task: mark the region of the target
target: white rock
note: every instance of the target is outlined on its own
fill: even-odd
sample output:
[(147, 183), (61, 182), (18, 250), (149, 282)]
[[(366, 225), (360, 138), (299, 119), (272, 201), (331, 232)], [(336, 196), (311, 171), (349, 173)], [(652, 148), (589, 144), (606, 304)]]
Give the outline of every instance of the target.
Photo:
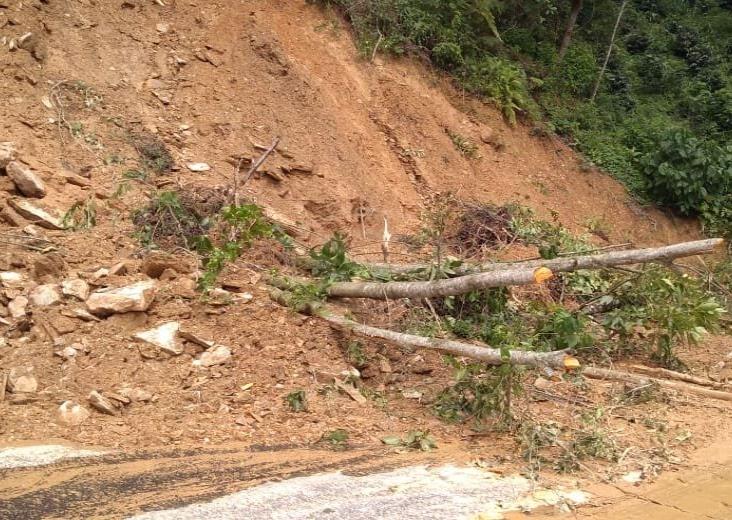
[(36, 206), (25, 200), (19, 199), (10, 199), (9, 202), (10, 206), (20, 215), (30, 221), (44, 228), (55, 230), (63, 230), (64, 228), (60, 218), (52, 215), (48, 212)]
[(212, 168), (206, 163), (187, 163), (187, 165), (188, 169), (194, 172), (201, 172), (208, 171)]
[(55, 356), (56, 355), (67, 361), (74, 358), (78, 352), (73, 346), (68, 346), (60, 351), (55, 352)]
[(38, 286), (31, 291), (29, 295), (30, 304), (37, 307), (49, 306), (61, 300), (61, 296), (58, 290), (57, 285), (53, 284), (46, 284)]
[(10, 370), (7, 381), (7, 390), (13, 393), (34, 393), (37, 391), (38, 385), (36, 378), (32, 375), (33, 369), (32, 367), (15, 367)]
[(18, 319), (24, 317), (26, 314), (26, 309), (29, 302), (27, 297), (21, 295), (16, 297), (8, 303), (7, 308), (10, 313), (11, 317)]
[(45, 197), (46, 193), (45, 185), (39, 176), (35, 174), (32, 170), (19, 162), (12, 161), (6, 165), (6, 172), (9, 178), (12, 180), (19, 192), (28, 197), (41, 198)]
[(90, 289), (88, 283), (84, 280), (77, 278), (73, 279), (68, 279), (63, 281), (61, 286), (62, 288), (62, 293), (67, 296), (71, 296), (83, 301), (89, 297)]
[(59, 407), (57, 411), (57, 418), (60, 423), (70, 426), (75, 426), (79, 425), (89, 418), (90, 413), (87, 409), (80, 405), (71, 401), (64, 401)]
[(157, 289), (155, 282), (151, 280), (147, 280), (130, 285), (115, 289), (109, 289), (92, 293), (86, 301), (87, 308), (92, 314), (104, 316), (116, 313), (137, 312), (142, 312), (147, 310), (150, 306), (155, 296)]
[(194, 360), (193, 364), (196, 366), (208, 367), (222, 364), (228, 361), (231, 357), (231, 352), (229, 348), (222, 345), (218, 345), (212, 349), (202, 353), (198, 360)]
[(0, 170), (5, 169), (10, 162), (15, 160), (16, 156), (16, 152), (15, 147), (13, 142), (0, 142)]
[(0, 283), (3, 287), (10, 288), (18, 288), (23, 286), (26, 281), (25, 276), (21, 273), (10, 271), (4, 271), (0, 273)]
[(136, 333), (133, 338), (135, 338), (158, 347), (163, 350), (171, 354), (178, 355), (183, 352), (183, 347), (178, 336), (178, 331), (180, 327), (180, 322), (168, 322), (162, 324), (155, 328), (145, 331)]
[(164, 34), (168, 32), (170, 27), (171, 26), (167, 23), (162, 22), (157, 24), (156, 25), (156, 30), (160, 33)]

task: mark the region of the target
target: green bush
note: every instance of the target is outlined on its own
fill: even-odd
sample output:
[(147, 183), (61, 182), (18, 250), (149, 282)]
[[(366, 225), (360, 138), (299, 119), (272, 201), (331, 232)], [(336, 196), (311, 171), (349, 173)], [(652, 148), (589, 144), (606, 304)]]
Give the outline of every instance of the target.
[(676, 209), (685, 215), (699, 215), (703, 208), (716, 202), (721, 203), (732, 188), (732, 154), (729, 148), (725, 149), (718, 145), (700, 140), (688, 131), (670, 131), (659, 140), (658, 151), (645, 155), (640, 162), (646, 178), (648, 193), (659, 203)]

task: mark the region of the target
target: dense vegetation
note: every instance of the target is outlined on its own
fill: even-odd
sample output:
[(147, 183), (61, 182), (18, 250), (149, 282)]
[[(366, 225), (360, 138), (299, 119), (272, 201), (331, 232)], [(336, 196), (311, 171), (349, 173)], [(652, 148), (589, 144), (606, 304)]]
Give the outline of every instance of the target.
[(571, 140), (591, 161), (615, 175), (641, 200), (652, 201), (686, 215), (699, 215), (709, 233), (732, 235), (732, 90), (730, 59), (732, 52), (732, 3), (728, 0), (526, 0), (316, 0), (320, 3), (341, 9), (350, 20), (364, 53), (423, 54), (436, 66), (450, 73), (462, 88), (495, 102), (512, 124), (519, 117), (547, 127)]

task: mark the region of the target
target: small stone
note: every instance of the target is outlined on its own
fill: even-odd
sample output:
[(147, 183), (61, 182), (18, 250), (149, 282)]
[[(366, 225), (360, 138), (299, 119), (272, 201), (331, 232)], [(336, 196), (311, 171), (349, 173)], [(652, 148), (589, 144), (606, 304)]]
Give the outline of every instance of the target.
[(402, 393), (403, 397), (407, 399), (421, 399), (423, 395), (423, 393), (415, 390), (403, 390)]
[(45, 285), (40, 285), (33, 289), (29, 295), (30, 304), (37, 307), (49, 306), (61, 300), (61, 296), (58, 291), (57, 285), (53, 284), (43, 284)]
[(89, 284), (84, 280), (77, 278), (73, 279), (68, 279), (63, 281), (61, 285), (61, 290), (64, 295), (73, 297), (78, 299), (84, 301), (89, 297), (90, 291)]
[(102, 413), (109, 415), (116, 416), (120, 413), (112, 402), (104, 396), (94, 390), (89, 394), (88, 399), (92, 407), (93, 407)]
[(10, 206), (21, 216), (38, 225), (45, 228), (55, 230), (64, 230), (61, 219), (52, 215), (48, 212), (34, 205), (27, 201), (19, 199), (10, 199), (9, 202)]
[(45, 185), (41, 179), (34, 172), (24, 165), (16, 161), (12, 161), (6, 165), (6, 173), (15, 184), (19, 192), (28, 197), (39, 198), (45, 197), (46, 193)]
[(54, 354), (59, 357), (66, 361), (70, 360), (76, 357), (78, 352), (75, 348), (71, 346), (67, 346), (60, 351), (55, 352)]
[(187, 163), (187, 165), (186, 165), (190, 171), (197, 172), (203, 172), (208, 171), (212, 168), (206, 163)]
[(59, 407), (57, 411), (57, 420), (61, 423), (68, 426), (77, 426), (81, 424), (90, 417), (90, 412), (82, 406), (72, 401), (64, 401)]
[(90, 295), (86, 302), (88, 309), (92, 314), (100, 316), (107, 316), (115, 313), (138, 312), (146, 311), (151, 305), (156, 293), (157, 289), (154, 281), (148, 280), (119, 288), (95, 292)]
[(152, 400), (153, 394), (143, 389), (137, 388), (132, 388), (126, 387), (121, 389), (116, 393), (127, 398), (133, 402), (147, 402)]
[(221, 345), (217, 345), (212, 349), (201, 354), (198, 360), (196, 360), (192, 363), (197, 366), (209, 367), (226, 363), (231, 357), (231, 352), (229, 348)]
[(175, 355), (180, 355), (183, 351), (183, 347), (178, 337), (178, 333), (180, 326), (180, 322), (168, 322), (160, 325), (156, 328), (134, 334), (134, 338), (156, 346), (168, 353)]
[(8, 391), (12, 393), (36, 393), (38, 386), (37, 379), (32, 375), (33, 369), (32, 367), (15, 367), (10, 370), (8, 377), (6, 386)]
[(170, 27), (169, 23), (165, 23), (161, 22), (161, 23), (156, 24), (156, 29), (159, 33), (164, 34), (168, 32)]
[(84, 309), (80, 308), (69, 310), (63, 310), (62, 314), (66, 316), (80, 319), (87, 322), (97, 322), (101, 321), (101, 319), (91, 314)]
[(17, 319), (21, 318), (26, 316), (26, 311), (29, 301), (25, 296), (20, 295), (14, 298), (8, 303), (7, 307), (11, 317)]
[(13, 142), (0, 142), (0, 170), (4, 170), (8, 164), (16, 159), (16, 153), (15, 146)]

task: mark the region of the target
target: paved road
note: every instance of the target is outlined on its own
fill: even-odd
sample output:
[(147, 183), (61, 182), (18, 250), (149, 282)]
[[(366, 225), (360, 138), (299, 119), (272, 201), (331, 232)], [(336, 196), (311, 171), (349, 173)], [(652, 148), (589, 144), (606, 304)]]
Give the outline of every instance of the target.
[(329, 519), (418, 519), (499, 518), (500, 511), (521, 508), (529, 509), (556, 503), (571, 503), (584, 498), (580, 492), (566, 493), (534, 489), (529, 481), (520, 477), (502, 477), (475, 467), (449, 465), (445, 461), (456, 458), (448, 453), (438, 453), (401, 455), (382, 449), (335, 451), (267, 448), (262, 450), (222, 449), (175, 450), (118, 454), (79, 453), (58, 447), (36, 447), (29, 450), (0, 450), (0, 518), (4, 520), (30, 520), (52, 518), (133, 518), (137, 520), (262, 519), (282, 520)]

